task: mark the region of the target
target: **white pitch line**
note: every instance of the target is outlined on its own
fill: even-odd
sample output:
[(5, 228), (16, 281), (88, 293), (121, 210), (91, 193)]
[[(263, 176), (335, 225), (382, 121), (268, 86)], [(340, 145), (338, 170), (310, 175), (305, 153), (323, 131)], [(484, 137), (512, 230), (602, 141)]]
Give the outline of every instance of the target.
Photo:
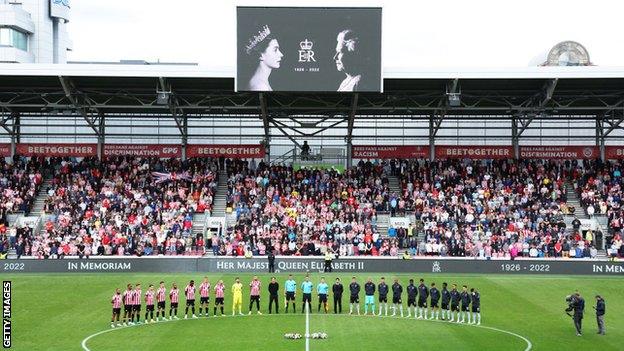
[(306, 312), (306, 325), (305, 336), (306, 340), (305, 345), (305, 351), (309, 351), (310, 350), (310, 346), (309, 337), (310, 339), (309, 330), (309, 304), (307, 303), (303, 303), (305, 304)]
[[(443, 321), (441, 320), (418, 320), (401, 317), (383, 316), (370, 316), (364, 315), (360, 316), (356, 316), (345, 314), (319, 314), (319, 316), (340, 316), (352, 318), (368, 318), (372, 319), (381, 318), (403, 320), (407, 321), (412, 320), (416, 322), (434, 322), (452, 325), (487, 329), (506, 334), (516, 337), (522, 340), (526, 343), (526, 347), (523, 351), (528, 351), (532, 350), (532, 343), (528, 338), (513, 332), (493, 327), (480, 325), (467, 324)], [(232, 316), (228, 315), (223, 317), (218, 316), (214, 317), (193, 319), (184, 319), (170, 320), (154, 323), (126, 326), (112, 328), (100, 331), (86, 337), (81, 344), (84, 351), (93, 351), (87, 347), (87, 342), (91, 339), (95, 337), (112, 331), (125, 329), (142, 326), (184, 321), (201, 320), (217, 320), (225, 318), (251, 318), (248, 316)], [(265, 314), (263, 315), (253, 317), (282, 316), (302, 316), (297, 314)]]

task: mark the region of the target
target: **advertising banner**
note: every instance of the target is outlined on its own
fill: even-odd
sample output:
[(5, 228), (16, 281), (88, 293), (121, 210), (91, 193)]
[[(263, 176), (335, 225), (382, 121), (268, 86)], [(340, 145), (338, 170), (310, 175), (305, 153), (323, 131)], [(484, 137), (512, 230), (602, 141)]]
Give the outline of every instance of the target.
[(438, 159), (506, 159), (515, 157), (514, 156), (513, 146), (465, 146), (443, 145), (436, 145), (435, 150), (435, 158)]
[(9, 143), (0, 143), (0, 157), (7, 157), (11, 156), (11, 144)]
[(605, 149), (605, 158), (608, 159), (624, 159), (624, 146), (606, 146)]
[(215, 157), (238, 158), (264, 158), (266, 150), (264, 146), (260, 145), (187, 145), (186, 150), (186, 157)]
[(388, 221), (388, 225), (389, 227), (400, 228), (408, 228), (411, 222), (410, 218), (406, 217), (390, 217)]
[(358, 159), (389, 159), (398, 158), (402, 159), (417, 158), (429, 158), (429, 146), (419, 146), (415, 145), (411, 146), (375, 145), (359, 145), (352, 147), (352, 157)]
[(59, 143), (55, 144), (45, 143), (35, 143), (31, 144), (19, 144), (15, 147), (18, 155), (30, 157), (64, 157), (68, 156), (81, 157), (97, 156), (97, 144), (73, 144)]
[[(545, 260), (535, 259), (499, 260), (477, 260), (473, 258), (459, 259), (439, 258), (402, 260), (398, 258), (339, 258), (332, 262), (333, 272), (372, 273), (448, 273), (489, 274), (493, 273), (516, 274), (533, 274), (550, 275), (555, 274), (578, 275), (599, 275), (624, 276), (624, 262), (572, 259)], [(132, 258), (102, 258), (93, 256), (89, 259), (38, 260), (34, 259), (5, 260), (0, 263), (0, 272), (7, 274), (55, 272), (60, 273), (126, 273), (147, 272), (170, 273), (178, 272), (195, 273), (257, 273), (268, 272), (268, 261), (266, 257), (250, 258), (215, 257), (209, 258), (160, 258), (154, 257)], [(323, 257), (286, 257), (280, 256), (275, 259), (276, 273), (322, 272), (324, 267)]]
[(594, 146), (547, 146), (520, 146), (520, 159), (555, 159), (559, 160), (574, 159), (594, 159), (600, 157), (600, 152), (598, 147)]
[(237, 7), (237, 60), (236, 87), (237, 91), (263, 91), (368, 92), (378, 92), (382, 91), (381, 66), (381, 30), (382, 8), (325, 8), (303, 7)]
[(150, 157), (167, 158), (182, 157), (182, 146), (165, 144), (104, 144), (104, 156), (129, 156)]

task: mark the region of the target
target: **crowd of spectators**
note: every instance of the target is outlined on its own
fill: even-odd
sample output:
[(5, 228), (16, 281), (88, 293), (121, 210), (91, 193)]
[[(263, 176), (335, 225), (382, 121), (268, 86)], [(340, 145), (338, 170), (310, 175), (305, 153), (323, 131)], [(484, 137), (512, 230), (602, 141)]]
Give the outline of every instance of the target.
[[(100, 161), (95, 158), (32, 160), (17, 159), (12, 163), (1, 162), (0, 253), (11, 245), (21, 255), (43, 258), (71, 255), (171, 255), (202, 254), (210, 246), (214, 254), (233, 256), (265, 255), (271, 250), (277, 255), (322, 255), (329, 250), (339, 256), (371, 255), (382, 256), (417, 255), (495, 258), (538, 257), (595, 257), (596, 233), (581, 230), (577, 219), (567, 228), (563, 217), (575, 212), (567, 203), (566, 188), (570, 181), (578, 192), (582, 207), (590, 214), (599, 213), (609, 217), (610, 252), (619, 254), (622, 249), (621, 231), (623, 227), (621, 162), (522, 160), (392, 160), (380, 162), (361, 161), (354, 167), (341, 171), (334, 169), (295, 169), (291, 166), (236, 159), (192, 159), (186, 160), (126, 157), (115, 157)], [(219, 167), (225, 167), (227, 174), (227, 207), (236, 220), (232, 226), (209, 238), (193, 234), (193, 213), (211, 211)], [(48, 188), (44, 211), (49, 215), (40, 234), (29, 228), (8, 228), (5, 215), (17, 211), (29, 213), (46, 171), (52, 175), (52, 185)], [(390, 228), (388, 233), (378, 232), (377, 219), (379, 212), (394, 216), (413, 216), (414, 222), (404, 227)], [(391, 192), (389, 185), (389, 175), (399, 178), (399, 191)]]
[(16, 157), (9, 162), (4, 158), (0, 158), (0, 255), (4, 255), (10, 247), (14, 247), (30, 236), (32, 229), (26, 226), (18, 228), (15, 226), (9, 226), (8, 215), (22, 213), (25, 215), (29, 215), (40, 188), (42, 184), (45, 173), (49, 168), (49, 164), (46, 160), (35, 158), (27, 159)]
[(54, 174), (51, 187), (47, 190), (44, 211), (49, 215), (42, 232), (20, 237), (17, 246), (18, 255), (30, 255), (40, 258), (71, 256), (110, 255), (202, 254), (205, 246), (202, 234), (194, 236), (192, 232), (194, 212), (210, 211), (217, 182), (217, 165), (212, 159), (192, 159), (188, 160), (124, 157), (116, 157), (100, 161), (95, 158), (86, 158), (80, 161), (65, 159), (54, 161)]
[(398, 255), (397, 242), (378, 234), (376, 223), (377, 211), (386, 211), (390, 197), (387, 178), (381, 165), (362, 164), (341, 172), (334, 169), (294, 169), (290, 166), (271, 165), (240, 160), (229, 160), (227, 164), (228, 180), (228, 205), (236, 215), (236, 225), (218, 241), (214, 251), (226, 255), (242, 255), (246, 250), (262, 255), (272, 250), (279, 255), (322, 255), (329, 249), (340, 256), (363, 255)]
[(624, 211), (623, 207), (624, 187), (624, 181), (622, 177), (622, 172), (624, 165), (621, 161), (610, 161), (604, 162), (598, 161), (586, 161), (586, 166), (582, 168), (577, 169), (573, 177), (574, 185), (579, 195), (580, 202), (587, 214), (591, 217), (598, 215), (606, 216), (610, 240), (609, 241), (607, 247), (612, 255), (624, 255), (624, 247), (622, 246), (621, 235), (624, 225)]
[(569, 162), (526, 160), (522, 161), (508, 160), (494, 160), (480, 161), (458, 160), (436, 161), (415, 160), (390, 162), (391, 172), (400, 176), (402, 192), (399, 197), (399, 210), (413, 211), (420, 231), (424, 232), (425, 241), (406, 240), (411, 253), (450, 256), (497, 257), (591, 257), (593, 240), (583, 237), (580, 232), (567, 231), (563, 216), (569, 212), (566, 203), (566, 180), (574, 166)]

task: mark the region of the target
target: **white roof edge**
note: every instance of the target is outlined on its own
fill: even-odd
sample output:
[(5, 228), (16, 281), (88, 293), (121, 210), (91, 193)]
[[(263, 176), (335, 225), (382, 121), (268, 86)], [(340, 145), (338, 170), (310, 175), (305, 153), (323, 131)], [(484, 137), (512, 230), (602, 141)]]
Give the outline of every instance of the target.
[[(118, 77), (161, 77), (194, 78), (234, 78), (235, 72), (235, 67), (213, 67), (174, 65), (135, 65), (113, 64), (25, 64), (1, 63), (0, 68), (0, 76), (67, 76)], [(596, 66), (574, 67), (524, 67), (502, 68), (425, 68), (385, 67), (382, 76), (389, 79), (525, 79), (535, 78), (539, 79), (558, 78), (624, 78), (624, 67), (606, 67)]]

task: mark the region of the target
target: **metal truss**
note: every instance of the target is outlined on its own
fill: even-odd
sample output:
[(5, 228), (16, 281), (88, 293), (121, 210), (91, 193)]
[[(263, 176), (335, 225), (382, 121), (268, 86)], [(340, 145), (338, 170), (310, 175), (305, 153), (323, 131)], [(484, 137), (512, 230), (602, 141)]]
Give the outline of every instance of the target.
[[(405, 138), (403, 128), (391, 125), (366, 126), (365, 121), (423, 122), (422, 126), (411, 126), (412, 131), (423, 130), (425, 141), (432, 143), (441, 138), (439, 131), (450, 127), (444, 122), (467, 121), (511, 121), (512, 144), (517, 144), (521, 138), (537, 138), (523, 135), (535, 122), (566, 121), (596, 121), (596, 133), (581, 138), (595, 138), (597, 144), (613, 137), (614, 131), (624, 127), (624, 89), (611, 87), (591, 89), (566, 86), (560, 79), (543, 79), (533, 88), (510, 81), (508, 88), (498, 81), (496, 87), (488, 87), (489, 82), (477, 85), (471, 81), (457, 79), (437, 82), (394, 82), (398, 88), (386, 90), (383, 94), (369, 93), (346, 94), (328, 93), (260, 93), (248, 92), (236, 93), (228, 89), (204, 87), (179, 80), (157, 77), (138, 83), (95, 85), (100, 78), (94, 77), (90, 80), (59, 76), (56, 84), (28, 85), (0, 85), (0, 130), (19, 142), (20, 136), (55, 136), (55, 134), (33, 131), (22, 133), (20, 119), (42, 119), (41, 127), (46, 119), (79, 116), (90, 129), (90, 133), (80, 132), (69, 136), (95, 136), (102, 144), (105, 137), (120, 137), (131, 136), (179, 138), (183, 146), (190, 139), (207, 136), (229, 138), (257, 138), (267, 143), (274, 139), (287, 139), (298, 146), (303, 139), (342, 139), (348, 144), (357, 139), (372, 139), (375, 135), (361, 136), (353, 131), (360, 129), (379, 130), (397, 130), (395, 134), (382, 135), (388, 139)], [(106, 132), (107, 120), (117, 122), (114, 127), (131, 126), (132, 120), (149, 119), (175, 122), (177, 133), (154, 134), (125, 132)], [(203, 133), (195, 121), (211, 120), (215, 128), (227, 129), (230, 124), (220, 122), (233, 118), (258, 131), (241, 136), (237, 130), (227, 133)], [(487, 137), (509, 139), (509, 131), (500, 126), (475, 126), (465, 128), (501, 130)], [(451, 106), (447, 101), (450, 93), (460, 95), (459, 106)], [(328, 136), (324, 132), (335, 128), (345, 129), (344, 135)], [(169, 97), (165, 105), (156, 98), (159, 91), (168, 93)], [(541, 125), (540, 129), (558, 128)], [(461, 136), (468, 140), (474, 136)], [(31, 127), (39, 124), (29, 123)]]

